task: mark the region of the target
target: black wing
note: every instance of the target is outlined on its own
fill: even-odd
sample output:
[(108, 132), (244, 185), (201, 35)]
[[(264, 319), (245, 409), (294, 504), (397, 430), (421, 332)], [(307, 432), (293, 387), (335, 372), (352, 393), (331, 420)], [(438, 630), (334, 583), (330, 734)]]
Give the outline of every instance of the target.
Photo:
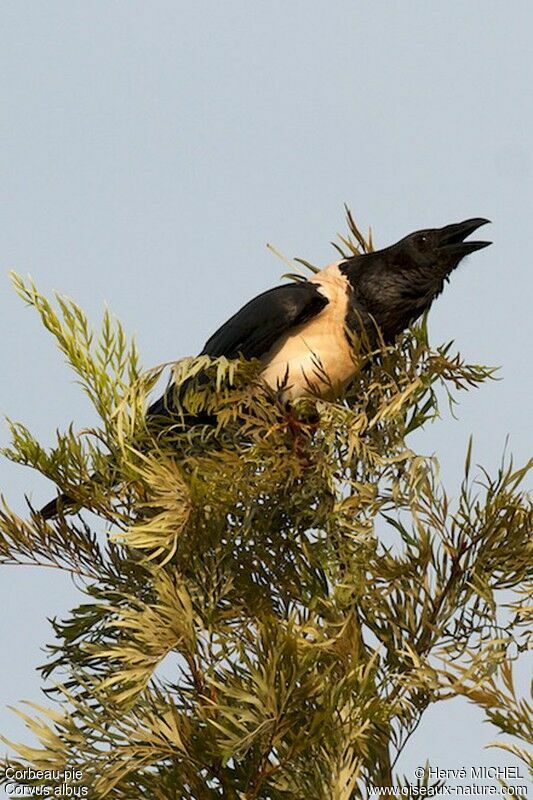
[[(315, 316), (327, 305), (328, 301), (318, 290), (317, 285), (307, 282), (302, 282), (283, 285), (262, 293), (249, 302), (214, 333), (206, 343), (201, 353), (213, 357), (225, 356), (229, 358), (236, 358), (241, 355), (246, 359), (258, 358), (267, 353), (277, 340), (293, 327)], [(171, 385), (164, 394), (148, 408), (147, 417), (167, 417), (175, 412), (173, 400), (173, 389)], [(61, 505), (67, 509), (76, 502), (67, 495), (61, 494), (43, 507), (40, 512), (45, 520), (56, 516)], [(196, 423), (212, 421), (207, 415), (195, 418)]]
[(309, 282), (299, 282), (280, 286), (262, 293), (250, 301), (216, 331), (206, 343), (201, 353), (213, 357), (225, 356), (232, 359), (241, 356), (247, 359), (259, 358), (268, 352), (277, 340), (293, 327), (311, 318), (321, 311), (328, 301), (319, 291), (317, 285)]
[[(217, 330), (209, 339), (202, 350), (201, 355), (207, 355), (214, 358), (222, 356), (229, 358), (237, 358), (241, 356), (247, 359), (258, 358), (266, 354), (279, 338), (292, 328), (311, 318), (320, 312), (328, 302), (327, 298), (319, 292), (318, 285), (308, 282), (286, 284), (264, 292), (250, 301)], [(149, 407), (148, 416), (165, 416), (173, 411), (173, 388), (171, 385), (166, 393)]]
[[(225, 356), (229, 358), (236, 358), (241, 355), (246, 359), (259, 358), (268, 352), (278, 339), (293, 327), (315, 316), (327, 305), (328, 301), (319, 291), (317, 285), (307, 282), (285, 284), (262, 293), (249, 302), (214, 333), (206, 343), (201, 353), (213, 357)], [(147, 417), (167, 417), (175, 412), (173, 399), (174, 391), (171, 385), (164, 394), (148, 408)], [(61, 505), (67, 509), (76, 502), (66, 494), (61, 494), (42, 508), (40, 512), (44, 519), (55, 518)], [(213, 421), (208, 415), (193, 418), (196, 423)]]

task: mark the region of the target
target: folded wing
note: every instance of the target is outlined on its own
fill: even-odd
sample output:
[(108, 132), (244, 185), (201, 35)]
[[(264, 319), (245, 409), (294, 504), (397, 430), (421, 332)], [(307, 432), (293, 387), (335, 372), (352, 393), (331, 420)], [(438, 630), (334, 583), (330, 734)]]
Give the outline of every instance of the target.
[[(241, 356), (247, 359), (260, 358), (264, 355), (291, 329), (309, 320), (319, 313), (328, 303), (327, 299), (319, 290), (318, 285), (308, 282), (286, 284), (264, 292), (250, 301), (228, 320), (208, 339), (201, 353), (214, 358), (224, 356), (228, 358), (237, 358)], [(149, 407), (148, 416), (165, 415), (172, 411), (173, 386), (164, 395)]]

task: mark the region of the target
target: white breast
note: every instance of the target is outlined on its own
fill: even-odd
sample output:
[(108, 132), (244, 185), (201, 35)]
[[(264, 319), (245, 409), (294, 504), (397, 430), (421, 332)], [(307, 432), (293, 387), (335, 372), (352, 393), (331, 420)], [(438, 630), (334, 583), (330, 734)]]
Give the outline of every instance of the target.
[(339, 262), (326, 267), (309, 281), (318, 285), (319, 291), (330, 301), (315, 317), (290, 331), (264, 357), (265, 368), (261, 376), (274, 389), (283, 388), (284, 399), (294, 399), (304, 396), (316, 395), (325, 396), (335, 393), (355, 374), (356, 368), (350, 346), (345, 334), (345, 322), (349, 299), (349, 287), (346, 279), (338, 269)]

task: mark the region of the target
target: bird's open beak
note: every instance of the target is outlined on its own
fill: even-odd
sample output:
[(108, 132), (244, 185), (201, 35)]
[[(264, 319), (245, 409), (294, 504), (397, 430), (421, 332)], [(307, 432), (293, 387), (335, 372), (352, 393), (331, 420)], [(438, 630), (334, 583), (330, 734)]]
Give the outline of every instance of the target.
[(464, 241), (465, 238), (482, 226), (491, 222), (484, 218), (474, 218), (455, 224), (449, 225), (441, 229), (440, 233), (438, 249), (444, 251), (448, 254), (462, 258), (468, 254), (492, 244), (492, 242), (486, 241)]

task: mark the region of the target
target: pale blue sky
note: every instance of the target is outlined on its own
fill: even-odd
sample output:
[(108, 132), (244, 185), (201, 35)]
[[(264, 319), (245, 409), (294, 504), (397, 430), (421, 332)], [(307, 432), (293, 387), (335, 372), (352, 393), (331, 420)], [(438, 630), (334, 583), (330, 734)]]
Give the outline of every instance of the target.
[[(416, 438), (419, 450), (440, 454), (444, 476), (455, 488), (469, 433), (474, 433), (476, 459), (494, 469), (507, 436), (518, 461), (530, 456), (532, 376), (530, 371), (533, 285), (529, 238), (532, 215), (532, 3), (524, 1), (326, 0), (153, 0), (149, 2), (3, 1), (0, 11), (1, 132), (0, 360), (4, 377), (0, 391), (0, 412), (27, 423), (45, 442), (53, 441), (55, 427), (86, 426), (95, 418), (49, 338), (8, 287), (7, 269), (31, 274), (44, 291), (56, 289), (75, 298), (95, 320), (105, 301), (137, 338), (145, 366), (197, 352), (209, 334), (247, 299), (277, 282), (284, 266), (266, 250), (266, 242), (322, 265), (334, 259), (329, 240), (343, 227), (343, 203), (347, 201), (362, 226), (372, 225), (377, 245), (386, 245), (416, 228), (442, 225), (476, 215), (491, 218), (494, 246), (466, 260), (430, 314), (430, 331), (434, 345), (453, 338), (468, 359), (502, 366), (501, 381), (463, 397), (456, 422), (448, 417)], [(9, 736), (27, 739), (20, 722), (2, 707), (21, 698), (40, 699), (35, 666), (45, 658), (38, 648), (52, 636), (44, 616), (62, 615), (77, 599), (70, 581), (47, 570), (5, 568), (1, 573), (2, 642), (0, 730)], [(430, 713), (410, 744), (403, 763), (407, 772), (427, 758), (441, 766), (506, 763), (504, 757), (481, 748), (494, 737), (476, 709), (456, 701)], [(26, 492), (39, 504), (49, 498), (51, 487), (31, 473), (2, 461), (1, 489), (18, 509)]]

